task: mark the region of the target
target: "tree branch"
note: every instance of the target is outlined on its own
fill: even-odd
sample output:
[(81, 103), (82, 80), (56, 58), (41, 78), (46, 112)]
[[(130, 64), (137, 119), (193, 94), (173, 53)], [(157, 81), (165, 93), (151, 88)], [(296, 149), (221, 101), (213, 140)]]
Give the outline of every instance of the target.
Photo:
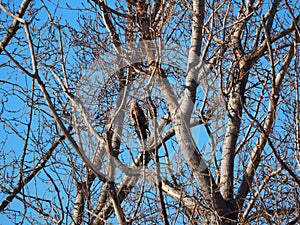
[[(33, 0), (23, 0), (13, 21), (11, 25), (3, 38), (0, 43), (0, 54), (6, 47), (9, 43), (10, 41), (15, 35), (17, 31), (20, 27), (19, 28), (20, 21), (20, 17), (21, 19), (24, 15), (29, 5), (32, 1)], [(2, 10), (3, 8), (5, 9), (2, 4), (3, 3), (0, 3)]]

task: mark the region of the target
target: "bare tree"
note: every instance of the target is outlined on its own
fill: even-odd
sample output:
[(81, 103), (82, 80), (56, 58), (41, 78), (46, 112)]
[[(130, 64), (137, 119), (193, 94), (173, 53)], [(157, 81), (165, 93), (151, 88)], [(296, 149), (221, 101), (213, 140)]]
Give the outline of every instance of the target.
[(0, 110), (1, 134), (0, 145), (1, 163), (0, 204), (1, 220), (21, 224), (253, 224), (298, 224), (300, 219), (299, 190), (300, 143), (299, 128), (299, 78), (300, 8), (296, 1), (205, 1), (201, 0), (111, 1), (98, 0), (77, 2), (36, 0), (2, 1), (0, 5), (0, 64), (1, 72), (0, 85), (1, 101)]

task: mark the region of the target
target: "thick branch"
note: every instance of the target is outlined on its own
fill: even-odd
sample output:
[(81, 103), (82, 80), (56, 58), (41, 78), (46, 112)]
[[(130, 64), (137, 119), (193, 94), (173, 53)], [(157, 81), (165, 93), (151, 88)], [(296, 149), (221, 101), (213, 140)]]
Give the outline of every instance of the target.
[[(3, 38), (0, 43), (0, 54), (14, 36), (19, 28), (20, 21), (16, 18), (13, 21), (12, 25), (9, 28), (7, 32)], [(24, 15), (29, 5), (32, 1), (33, 0), (24, 0), (21, 5), (16, 15), (18, 18), (22, 18)]]

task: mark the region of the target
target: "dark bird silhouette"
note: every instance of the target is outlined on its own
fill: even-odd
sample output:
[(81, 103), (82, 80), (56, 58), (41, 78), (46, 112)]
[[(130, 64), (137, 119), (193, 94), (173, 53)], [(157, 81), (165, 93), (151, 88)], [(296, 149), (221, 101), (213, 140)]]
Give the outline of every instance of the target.
[(134, 101), (131, 107), (130, 112), (130, 116), (132, 120), (135, 127), (136, 132), (139, 138), (144, 140), (147, 139), (148, 132), (149, 130), (148, 125), (148, 121), (143, 111), (140, 107), (136, 101)]

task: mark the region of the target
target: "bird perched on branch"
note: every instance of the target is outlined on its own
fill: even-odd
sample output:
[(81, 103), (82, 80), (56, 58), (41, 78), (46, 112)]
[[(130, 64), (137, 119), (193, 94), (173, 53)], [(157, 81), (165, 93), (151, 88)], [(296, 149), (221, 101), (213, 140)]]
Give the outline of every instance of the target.
[(147, 137), (149, 130), (148, 125), (148, 121), (143, 111), (140, 107), (136, 101), (134, 101), (131, 107), (130, 112), (130, 116), (134, 124), (136, 132), (139, 138), (144, 140), (148, 138)]

